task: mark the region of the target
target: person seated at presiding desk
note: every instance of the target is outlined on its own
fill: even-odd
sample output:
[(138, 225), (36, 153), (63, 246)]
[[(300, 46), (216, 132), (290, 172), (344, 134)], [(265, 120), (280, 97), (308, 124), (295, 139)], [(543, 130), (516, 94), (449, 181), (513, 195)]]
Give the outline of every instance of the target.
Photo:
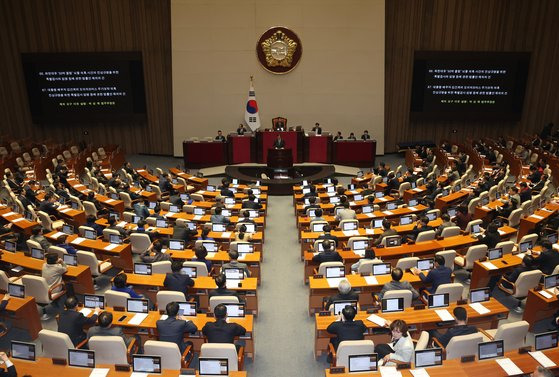
[[(377, 246), (381, 244), (383, 239), (390, 236), (394, 236), (398, 234), (396, 230), (391, 228), (392, 224), (389, 220), (385, 218), (382, 222), (383, 233), (373, 242), (373, 246)], [(374, 221), (371, 221), (371, 223), (370, 227), (373, 228), (374, 225)]]
[(343, 259), (335, 248), (336, 245), (332, 241), (327, 239), (322, 242), (323, 250), (322, 252), (318, 252), (317, 254), (313, 256), (312, 261), (318, 263), (340, 261), (342, 263)]
[(87, 336), (84, 330), (84, 326), (94, 325), (97, 321), (98, 315), (101, 310), (97, 307), (96, 307), (92, 316), (88, 318), (81, 313), (78, 309), (78, 301), (76, 297), (68, 297), (65, 302), (65, 310), (60, 314), (58, 322), (58, 332), (67, 334), (70, 338), (74, 346), (76, 346), (83, 341), (87, 339)]
[(214, 139), (216, 141), (221, 142), (225, 142), (226, 140), (225, 136), (222, 134), (222, 130), (218, 130), (217, 134)]
[(145, 252), (140, 255), (142, 262), (147, 263), (152, 263), (162, 261), (167, 261), (171, 260), (170, 255), (162, 252), (163, 246), (162, 242), (159, 240), (154, 240), (151, 245)]
[(248, 131), (245, 126), (245, 125), (241, 123), (238, 127), (236, 131), (238, 135), (242, 136), (243, 135), (248, 132)]
[(356, 141), (357, 140), (354, 133), (352, 132), (350, 132), (350, 136), (349, 134), (347, 141), (348, 140)]
[(364, 262), (369, 261), (373, 261), (373, 263), (382, 263), (381, 259), (376, 257), (375, 252), (373, 248), (367, 248), (364, 253), (364, 257), (362, 258), (351, 266), (352, 273), (353, 272), (357, 272), (359, 268), (363, 263)]
[(379, 362), (381, 358), (384, 364), (389, 366), (396, 364), (390, 361), (398, 361), (406, 363), (411, 363), (414, 353), (414, 347), (412, 339), (408, 332), (408, 327), (405, 321), (399, 319), (392, 321), (386, 320), (386, 324), (389, 325), (392, 336), (392, 341), (387, 344), (379, 344), (375, 345), (375, 352), (378, 354)]
[(456, 320), (456, 324), (450, 328), (443, 334), (436, 330), (429, 330), (430, 337), (436, 339), (445, 349), (452, 337), (457, 336), (473, 334), (478, 332), (477, 328), (474, 326), (467, 325), (467, 312), (465, 308), (460, 306), (456, 306), (453, 311), (453, 314)]
[(314, 132), (316, 133), (314, 134), (321, 135), (322, 133), (322, 129), (319, 123), (317, 121), (311, 131)]
[(188, 345), (192, 345), (192, 342), (185, 342), (184, 337), (185, 333), (194, 334), (198, 329), (196, 325), (189, 319), (183, 316), (178, 316), (179, 308), (179, 304), (176, 302), (171, 302), (166, 305), (167, 318), (158, 320), (156, 323), (159, 341), (171, 342), (178, 345), (181, 354), (184, 352)]
[(77, 251), (71, 244), (67, 243), (68, 234), (67, 236), (66, 234), (61, 236), (57, 239), (58, 243), (57, 246), (62, 248), (66, 250), (67, 253), (71, 255), (75, 255), (77, 252)]
[(8, 357), (6, 353), (4, 352), (0, 352), (0, 360), (3, 362), (7, 369), (5, 370), (0, 370), (0, 376), (3, 377), (17, 377), (17, 373), (16, 369), (14, 365)]
[(211, 290), (208, 294), (209, 298), (216, 296), (234, 296), (239, 297), (238, 293), (236, 291), (228, 289), (226, 286), (226, 277), (224, 273), (221, 273), (215, 277), (214, 280), (217, 286), (217, 288), (213, 290)]
[(349, 202), (345, 202), (342, 209), (338, 211), (336, 217), (335, 216), (336, 221), (349, 220), (356, 219), (356, 211), (350, 208)]
[(206, 259), (208, 253), (206, 249), (203, 245), (199, 245), (194, 248), (196, 258), (192, 260), (194, 261), (204, 262), (207, 268), (209, 274), (210, 273), (212, 269), (212, 263), (211, 261)]
[[(368, 330), (362, 320), (354, 320), (357, 313), (354, 307), (350, 305), (347, 305), (342, 309), (341, 314), (337, 314), (337, 319), (327, 327), (327, 332), (336, 336), (329, 340), (336, 351), (340, 343), (340, 342), (348, 340), (364, 340), (364, 333)], [(329, 355), (329, 360), (333, 355)]]
[(86, 223), (85, 226), (94, 229), (97, 235), (98, 236), (102, 236), (104, 228), (100, 225), (96, 223), (96, 217), (92, 215), (88, 215), (86, 219)]
[(338, 131), (336, 135), (334, 136), (333, 140), (334, 142), (339, 140), (343, 140), (343, 137), (341, 131)]
[(42, 227), (38, 226), (32, 229), (32, 234), (29, 239), (33, 241), (38, 242), (43, 250), (47, 251), (50, 246), (52, 246), (52, 245), (44, 236), (44, 230)]
[(436, 232), (436, 237), (440, 237), (444, 229), (450, 227), (456, 226), (456, 224), (455, 223), (451, 221), (450, 217), (447, 213), (443, 213), (441, 216), (442, 223), (437, 227)]
[[(57, 293), (62, 291), (63, 276), (67, 271), (67, 266), (62, 259), (60, 259), (56, 253), (46, 253), (46, 263), (43, 264), (42, 269), (42, 276), (46, 281), (50, 291), (52, 288), (52, 293)], [(42, 320), (47, 320), (51, 317), (48, 313), (47, 308), (52, 305), (48, 305), (42, 308)]]
[(112, 326), (113, 319), (113, 315), (109, 312), (103, 311), (98, 316), (98, 325), (90, 328), (87, 333), (87, 340), (94, 336), (117, 336), (122, 337), (127, 347), (132, 340), (132, 338), (125, 336), (122, 327), (118, 326)]
[(326, 310), (329, 310), (332, 304), (337, 301), (345, 301), (358, 300), (359, 296), (357, 292), (353, 291), (351, 285), (347, 279), (342, 279), (338, 285), (338, 294), (331, 296), (326, 300), (325, 307)]
[(361, 136), (361, 140), (367, 141), (365, 140), (370, 140), (371, 138), (368, 132), (368, 130), (364, 130), (362, 135)]
[(239, 262), (238, 261), (239, 254), (237, 250), (229, 250), (228, 254), (230, 258), (229, 262), (223, 264), (222, 269), (223, 270), (227, 268), (236, 268), (243, 269), (245, 276), (246, 277), (250, 277), (250, 272), (248, 268), (247, 264)]
[(323, 226), (323, 231), (324, 233), (320, 235), (317, 239), (320, 240), (329, 240), (334, 242), (334, 245), (332, 245), (332, 248), (336, 248), (339, 243), (338, 237), (330, 234), (331, 230), (331, 226), (327, 224)]
[(236, 323), (226, 323), (227, 311), (225, 304), (219, 304), (214, 309), (215, 322), (207, 322), (202, 329), (202, 333), (207, 337), (208, 343), (227, 343), (234, 344), (235, 337), (246, 335), (246, 329), (242, 326)]
[(281, 135), (278, 134), (276, 139), (273, 144), (273, 148), (276, 149), (284, 149), (285, 147), (285, 142), (282, 138)]
[(222, 215), (222, 208), (217, 206), (214, 210), (214, 214), (212, 214), (210, 218), (210, 222), (213, 224), (218, 224), (216, 223), (229, 225), (230, 223), (230, 219), (225, 216)]
[(554, 250), (550, 241), (544, 238), (540, 243), (542, 250), (541, 252), (531, 251), (531, 255), (532, 254), (536, 256), (534, 260), (535, 264), (540, 270), (544, 275), (548, 275), (552, 274), (556, 266), (559, 265), (559, 252)]
[(397, 267), (391, 270), (391, 274), (392, 280), (389, 282), (384, 284), (382, 290), (378, 295), (378, 299), (381, 300), (386, 292), (394, 290), (407, 290), (412, 292), (412, 300), (419, 298), (419, 294), (417, 290), (413, 288), (411, 284), (407, 280), (402, 281), (404, 274), (401, 268)]
[(445, 266), (445, 260), (443, 256), (439, 255), (435, 255), (434, 262), (434, 269), (430, 270), (426, 277), (423, 272), (416, 267), (411, 268), (411, 271), (414, 275), (419, 276), (423, 283), (431, 284), (431, 288), (424, 288), (421, 290), (426, 290), (429, 294), (433, 294), (437, 290), (438, 286), (442, 284), (451, 283), (451, 279), (452, 271), (450, 268)]

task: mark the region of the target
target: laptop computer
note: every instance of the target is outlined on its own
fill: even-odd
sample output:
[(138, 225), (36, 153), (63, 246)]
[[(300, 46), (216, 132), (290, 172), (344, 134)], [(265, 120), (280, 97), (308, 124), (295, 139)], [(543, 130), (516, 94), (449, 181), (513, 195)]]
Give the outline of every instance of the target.
[(92, 240), (95, 240), (97, 237), (97, 233), (93, 230), (86, 229), (85, 231), (84, 229), (84, 238)]
[(557, 331), (550, 331), (552, 332), (547, 332), (535, 335), (535, 351), (539, 351), (552, 348), (556, 348), (558, 346), (558, 342), (559, 332)]
[(195, 302), (176, 302), (179, 306), (178, 316), (196, 316), (197, 310), (197, 305), (199, 305)]
[(389, 202), (391, 203), (387, 203), (386, 208), (386, 210), (395, 210), (397, 208), (397, 204), (393, 202)]
[(189, 195), (185, 193), (182, 193), (178, 196), (180, 196), (180, 198), (183, 202), (187, 202), (190, 198), (190, 196)]
[(339, 203), (340, 202), (340, 198), (336, 196), (334, 196), (330, 198), (330, 203), (335, 204)]
[(134, 354), (132, 357), (132, 362), (133, 372), (140, 373), (140, 372), (147, 373), (161, 373), (162, 370), (161, 365), (161, 356), (143, 355)]
[(378, 356), (375, 352), (371, 354), (353, 355), (348, 355), (348, 373), (354, 373), (365, 372), (376, 371), (378, 367)]
[(11, 241), (6, 240), (4, 243), (4, 249), (7, 251), (12, 252), (16, 252), (16, 243)]
[(184, 250), (184, 242), (183, 240), (171, 239), (169, 241), (169, 249), (172, 250)]
[(169, 212), (174, 213), (178, 213), (179, 211), (179, 207), (175, 205), (170, 205), (169, 208)]
[(426, 216), (429, 220), (430, 221), (436, 220), (438, 216), (436, 212), (432, 212), (430, 213), (426, 213)]
[(379, 263), (377, 264), (373, 264), (372, 269), (373, 276), (374, 275), (383, 275), (390, 274), (391, 272), (391, 264), (389, 263)]
[(345, 231), (350, 231), (358, 229), (358, 223), (352, 221), (350, 222), (344, 222), (342, 226), (342, 230)]
[(497, 341), (483, 342), (478, 344), (478, 359), (483, 360), (500, 357), (504, 356), (504, 340), (495, 340)]
[(382, 228), (382, 225), (383, 219), (374, 219), (373, 221), (372, 228), (374, 229), (378, 229)]
[(376, 191), (378, 192), (375, 192), (375, 198), (380, 198), (384, 197), (384, 192), (380, 191)]
[(144, 275), (152, 275), (152, 265), (149, 263), (134, 263), (134, 272), (135, 274)]
[(216, 252), (217, 250), (217, 246), (216, 242), (210, 241), (206, 241), (202, 243), (204, 244), (203, 245), (207, 251), (208, 252)]
[(182, 267), (181, 270), (181, 274), (186, 275), (193, 279), (197, 277), (197, 268), (195, 267), (190, 267), (186, 266), (188, 267)]
[(205, 211), (204, 209), (199, 207), (195, 207), (193, 210), (193, 214), (199, 216), (201, 216), (205, 215)]
[(456, 216), (457, 210), (457, 208), (455, 207), (450, 207), (447, 209), (447, 213), (451, 218)]
[(238, 243), (237, 246), (237, 250), (239, 254), (249, 254), (254, 252), (254, 245), (250, 243)]
[(12, 283), (8, 283), (8, 292), (12, 297), (23, 298), (25, 297), (25, 286), (23, 285), (16, 284)]
[(35, 344), (31, 343), (12, 340), (11, 343), (11, 358), (26, 360), (31, 361), (35, 361), (36, 355), (36, 351)]
[(521, 253), (524, 253), (533, 248), (532, 243), (531, 241), (526, 241), (519, 244), (519, 249)]
[(32, 248), (31, 251), (31, 257), (37, 259), (43, 260), (44, 258), (45, 253), (44, 250), (37, 248)]
[(487, 287), (482, 288), (474, 289), (470, 290), (470, 303), (485, 302), (490, 300), (490, 289)]
[(309, 210), (308, 208), (307, 215), (310, 217), (316, 217), (316, 209), (314, 208), (310, 208)]
[(402, 297), (398, 297), (396, 298), (387, 298), (389, 299), (383, 298), (382, 301), (382, 312), (384, 313), (402, 311), (404, 310), (404, 298)]
[(362, 213), (365, 214), (372, 213), (373, 211), (373, 210), (372, 206), (368, 205), (366, 205), (362, 207)]
[(245, 308), (245, 304), (235, 303), (227, 303), (229, 304), (224, 304), (226, 308), (227, 312), (227, 317), (237, 318), (241, 318), (245, 317), (246, 313)]
[(331, 266), (325, 268), (325, 277), (328, 278), (338, 278), (345, 277), (345, 267), (343, 266)]
[(470, 233), (476, 235), (481, 233), (481, 228), (479, 224), (475, 224), (471, 226)]
[(408, 206), (411, 207), (418, 205), (418, 200), (416, 199), (410, 199), (408, 203)]
[(318, 224), (313, 224), (312, 229), (313, 232), (323, 232), (323, 227), (327, 224), (320, 223)]
[(65, 264), (72, 266), (78, 266), (77, 255), (67, 254), (63, 254), (63, 260)]
[(225, 268), (224, 267), (223, 272), (225, 275), (227, 280), (243, 280), (244, 278), (244, 270), (241, 268)]
[(544, 277), (544, 285), (545, 289), (549, 289), (557, 287), (559, 284), (559, 274), (552, 274), (554, 275), (549, 275)]
[(357, 240), (352, 243), (352, 249), (355, 250), (365, 250), (368, 246), (368, 241), (366, 240)]
[(336, 315), (340, 314), (344, 308), (348, 305), (353, 306), (357, 313), (358, 307), (358, 301), (356, 300), (345, 300), (343, 301), (334, 301), (333, 304), (333, 313)]
[(363, 195), (361, 194), (354, 194), (354, 196), (353, 200), (355, 201), (359, 201), (363, 200)]
[(419, 259), (417, 262), (417, 267), (418, 269), (423, 271), (430, 270), (434, 268), (434, 258), (426, 258), (424, 259)]
[(104, 296), (100, 295), (93, 295), (85, 294), (84, 297), (84, 306), (85, 308), (96, 309), (94, 308), (104, 309), (105, 305), (105, 301)]
[(488, 259), (491, 260), (499, 259), (503, 257), (503, 249), (501, 248), (494, 248), (488, 250)]
[(148, 300), (146, 299), (139, 299), (127, 298), (127, 310), (128, 312), (141, 313), (148, 313)]
[(234, 205), (235, 203), (235, 198), (227, 197), (225, 197), (224, 200), (224, 204), (229, 205)]
[(428, 308), (433, 308), (448, 307), (449, 305), (449, 295), (448, 293), (444, 293), (442, 294), (432, 294), (428, 296)]
[(212, 231), (215, 232), (225, 232), (227, 228), (225, 224), (218, 223), (214, 223), (213, 225), (212, 223)]
[(78, 349), (68, 349), (68, 365), (74, 367), (80, 367), (95, 368), (95, 353), (94, 351)]
[(148, 207), (150, 209), (152, 209), (156, 207), (157, 203), (158, 202), (149, 202)]
[[(71, 201), (70, 204), (71, 204), (71, 208), (76, 210), (79, 209), (79, 206), (77, 202), (73, 201)], [(117, 200), (118, 198), (118, 194), (116, 198)]]
[(188, 221), (189, 222), (184, 222), (185, 226), (186, 225), (189, 230), (196, 230), (197, 228), (197, 227), (196, 223)]
[(157, 219), (156, 222), (156, 227), (161, 228), (167, 228), (167, 221), (164, 219)]
[(227, 376), (229, 371), (228, 366), (228, 359), (224, 358), (215, 358), (199, 357), (199, 377), (223, 376)]
[(68, 235), (70, 235), (74, 234), (74, 227), (72, 225), (64, 224), (62, 228), (62, 232)]
[(143, 217), (135, 215), (133, 216), (132, 217), (132, 222), (133, 224), (137, 224), (142, 218)]
[(25, 210), (24, 214), (24, 218), (28, 221), (33, 221), (33, 213), (32, 215), (31, 211)]
[(413, 221), (413, 220), (412, 216), (404, 216), (400, 217), (400, 225), (408, 225), (412, 223)]
[(393, 247), (400, 246), (401, 244), (401, 238), (400, 236), (397, 236), (393, 237), (387, 237), (386, 240), (386, 246), (389, 247)]
[(209, 192), (214, 192), (216, 191), (216, 187), (213, 185), (207, 185), (206, 190)]
[(114, 234), (110, 234), (109, 237), (109, 243), (113, 244), (117, 244), (119, 245), (123, 243), (122, 237), (119, 235)]
[(414, 368), (421, 368), (439, 365), (442, 365), (442, 349), (438, 348), (434, 348), (432, 349), (416, 350), (415, 355)]
[(558, 234), (555, 232), (548, 234), (547, 237), (548, 241), (552, 243), (553, 244), (557, 243), (558, 239)]

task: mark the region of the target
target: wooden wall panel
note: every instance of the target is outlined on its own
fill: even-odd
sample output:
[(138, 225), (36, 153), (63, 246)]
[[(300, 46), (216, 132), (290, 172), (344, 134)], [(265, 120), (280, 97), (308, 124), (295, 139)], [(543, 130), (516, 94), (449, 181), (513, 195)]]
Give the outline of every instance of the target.
[[(128, 152), (162, 154), (172, 154), (172, 132), (170, 6), (170, 0), (3, 0), (0, 4), (0, 94), (0, 121), (2, 136), (7, 134), (19, 138), (30, 137), (35, 140), (50, 138), (58, 142), (85, 140), (97, 144), (119, 143)], [(132, 121), (128, 122), (60, 125), (47, 125), (33, 124), (29, 112), (25, 86), (19, 55), (26, 52), (75, 52), (127, 51), (142, 51), (148, 120), (143, 122)], [(84, 131), (88, 131), (90, 135), (84, 136)]]
[[(559, 18), (559, 1), (552, 0), (386, 0), (386, 58), (385, 103), (385, 148), (386, 152), (395, 151), (397, 141), (428, 140), (438, 141), (442, 138), (461, 140), (467, 137), (473, 137), (506, 135), (519, 136), (528, 132), (540, 131), (545, 123), (552, 121), (559, 126), (559, 68), (559, 38), (555, 35)], [(500, 51), (532, 51), (531, 64), (522, 119), (518, 122), (456, 122), (409, 121), (409, 114), (414, 50)]]

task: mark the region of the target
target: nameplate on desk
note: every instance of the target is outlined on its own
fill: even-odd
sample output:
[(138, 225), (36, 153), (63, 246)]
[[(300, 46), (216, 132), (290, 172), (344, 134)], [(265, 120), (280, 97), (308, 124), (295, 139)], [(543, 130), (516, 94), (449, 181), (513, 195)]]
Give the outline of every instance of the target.
[(116, 364), (115, 367), (115, 371), (128, 372), (130, 371), (130, 366), (128, 365), (124, 365)]
[(475, 361), (475, 355), (465, 355), (467, 356), (462, 356), (461, 358), (461, 362), (465, 363), (466, 362), (471, 362)]
[(187, 375), (194, 375), (196, 374), (196, 370), (192, 368), (182, 368), (180, 371), (180, 376)]
[(535, 215), (536, 214), (532, 215), (531, 214), (530, 218), (538, 220), (541, 220), (545, 218), (543, 216)]
[(73, 210), (72, 208), (67, 208), (60, 210), (61, 213), (65, 213), (69, 212)]
[(345, 367), (341, 366), (339, 367), (331, 367), (329, 371), (331, 375), (332, 374), (340, 374), (345, 373)]
[(11, 216), (17, 214), (14, 212), (9, 212), (2, 215), (5, 217)]
[(52, 358), (52, 363), (55, 365), (66, 365), (67, 363), (66, 359), (60, 358)]
[(331, 312), (329, 311), (320, 311), (319, 314), (319, 316), (330, 316), (331, 314)]
[(518, 353), (521, 354), (525, 354), (531, 352), (532, 348), (531, 346), (523, 346), (525, 347), (521, 347), (518, 349)]
[(396, 369), (398, 370), (403, 369), (409, 369), (411, 368), (411, 364), (409, 363), (399, 363), (396, 365)]
[(85, 238), (81, 237), (79, 237), (75, 238), (72, 242), (74, 244), (79, 244), (83, 242), (84, 240), (85, 242)]
[(425, 309), (425, 305), (423, 304), (417, 304), (419, 305), (415, 305), (413, 306), (414, 310), (421, 310)]

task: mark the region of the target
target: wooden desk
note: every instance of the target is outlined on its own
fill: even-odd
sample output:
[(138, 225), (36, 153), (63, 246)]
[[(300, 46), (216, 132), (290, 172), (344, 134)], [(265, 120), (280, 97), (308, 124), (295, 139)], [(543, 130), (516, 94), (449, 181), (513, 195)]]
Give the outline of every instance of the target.
[(472, 271), (470, 289), (485, 287), (487, 287), (491, 277), (503, 275), (505, 271), (518, 266), (522, 263), (523, 254), (516, 255), (508, 254), (502, 258), (490, 261), (498, 269), (489, 269), (479, 261), (474, 261), (474, 266)]
[(0, 213), (5, 221), (10, 222), (15, 229), (14, 230), (22, 232), (28, 236), (30, 236), (33, 228), (40, 225), (40, 223), (33, 221), (28, 221), (20, 214), (12, 212), (11, 208), (4, 206), (0, 206)]
[[(89, 266), (81, 265), (76, 266), (68, 266), (68, 270), (63, 277), (65, 281), (73, 284), (76, 292), (82, 294), (86, 293), (90, 294), (94, 294), (95, 292), (92, 275)], [(19, 275), (24, 275), (27, 271), (35, 275), (41, 275), (42, 267), (46, 262), (45, 261), (26, 256), (23, 252), (18, 252), (14, 253), (3, 251), (0, 257), (2, 265), (9, 264), (19, 265), (25, 269)]]
[(534, 326), (537, 321), (547, 318), (551, 321), (554, 314), (559, 308), (559, 301), (554, 294), (552, 298), (548, 299), (544, 297), (535, 290), (531, 289), (528, 293), (525, 308), (523, 315), (523, 320), (527, 321), (530, 325), (529, 331), (533, 331)]
[[(118, 200), (112, 199), (104, 195), (99, 194), (95, 192), (95, 199), (99, 201), (99, 202), (110, 210), (122, 214), (124, 210), (124, 203), (122, 200)], [(77, 179), (73, 178), (67, 180), (72, 188), (86, 196), (89, 192), (93, 192), (93, 190), (90, 190)]]
[(528, 234), (541, 222), (546, 220), (553, 215), (559, 210), (559, 204), (552, 203), (548, 203), (545, 207), (537, 211), (532, 215), (527, 217), (523, 217), (520, 222), (518, 233), (518, 239), (521, 239), (524, 235)]
[[(402, 319), (411, 327), (410, 332), (418, 334), (422, 331), (426, 331), (436, 329), (448, 328), (454, 326), (456, 322), (443, 322), (433, 309), (414, 310), (414, 308), (406, 308), (403, 312), (383, 313), (375, 313), (381, 317), (390, 320)], [(489, 329), (498, 327), (498, 321), (508, 317), (509, 310), (493, 297), (491, 300), (482, 304), (492, 312), (481, 315), (468, 305), (460, 305), (466, 309), (468, 315), (468, 323), (479, 328)], [(327, 333), (326, 328), (337, 319), (335, 316), (321, 316), (317, 313), (315, 316), (315, 357), (317, 358), (321, 355), (327, 353), (328, 344), (330, 339), (333, 335)], [(354, 320), (362, 320), (368, 330), (364, 338), (374, 340), (375, 344), (385, 339), (389, 341), (388, 334), (379, 335), (375, 330), (382, 327), (366, 319), (371, 315), (365, 311), (359, 311)], [(458, 304), (452, 303), (446, 309), (452, 314), (453, 310)]]
[[(397, 214), (386, 214), (382, 211), (376, 211), (368, 218), (377, 217), (386, 217), (388, 218), (396, 216), (400, 216), (403, 214), (420, 212), (428, 208), (420, 204), (413, 209), (406, 211), (405, 208), (398, 208), (395, 210), (389, 211)], [(328, 198), (328, 202), (316, 203), (319, 204), (321, 209), (327, 213), (333, 213), (335, 205), (337, 204), (329, 203), (329, 195)], [(385, 196), (381, 198), (375, 198), (373, 204), (382, 205), (391, 202), (395, 201), (396, 199), (390, 196)], [(368, 200), (361, 200), (356, 202), (350, 201), (350, 206), (352, 209), (359, 210), (364, 206), (369, 204)], [(300, 200), (294, 197), (296, 204), (296, 213), (299, 215), (305, 215), (305, 205), (302, 203), (296, 203), (300, 201)], [(301, 200), (301, 202), (303, 198), (301, 195)]]
[(435, 206), (436, 209), (440, 209), (442, 211), (456, 202), (462, 200), (467, 196), (469, 195), (470, 191), (471, 190), (460, 190), (460, 191), (452, 193), (446, 196), (442, 196), (436, 199)]
[[(144, 169), (136, 169), (136, 171), (140, 177), (141, 177), (147, 181), (152, 184), (159, 185), (159, 179), (158, 177), (151, 174), (147, 171)], [(172, 184), (173, 189), (174, 189), (180, 192), (185, 192), (186, 188), (181, 184)]]
[(184, 172), (178, 169), (174, 168), (170, 168), (169, 170), (171, 174), (182, 178), (193, 185), (197, 189), (199, 189), (206, 188), (208, 184), (208, 179), (206, 178), (198, 177)]
[[(23, 329), (28, 331), (32, 340), (36, 339), (40, 330), (42, 329), (42, 325), (39, 316), (36, 303), (34, 297), (28, 296), (23, 298), (10, 297), (9, 301), (5, 310), (7, 311), (8, 317), (15, 327)], [(0, 299), (5, 296), (1, 295)]]
[(79, 210), (74, 209), (67, 205), (62, 205), (57, 208), (58, 216), (63, 219), (67, 223), (73, 225), (73, 227), (77, 229), (80, 226), (85, 224), (86, 220), (85, 211)]

